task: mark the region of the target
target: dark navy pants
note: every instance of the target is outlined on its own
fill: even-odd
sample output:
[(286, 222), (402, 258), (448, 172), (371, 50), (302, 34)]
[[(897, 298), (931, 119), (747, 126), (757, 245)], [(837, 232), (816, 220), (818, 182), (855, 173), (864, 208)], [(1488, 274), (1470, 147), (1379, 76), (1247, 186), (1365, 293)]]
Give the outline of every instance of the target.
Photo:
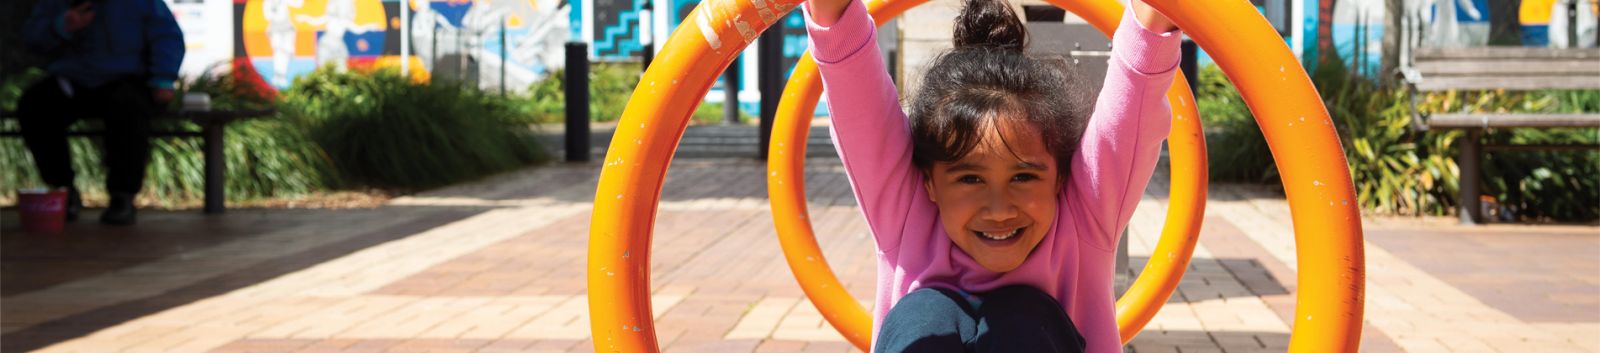
[(873, 350), (879, 353), (922, 352), (1083, 352), (1086, 343), (1058, 302), (1043, 291), (1027, 286), (1009, 286), (985, 293), (964, 293), (943, 289), (924, 288), (913, 291), (898, 301), (884, 319)]
[(105, 127), (103, 160), (107, 166), (107, 190), (112, 193), (135, 194), (139, 192), (143, 184), (151, 150), (150, 140), (151, 120), (163, 112), (164, 106), (155, 103), (152, 92), (143, 79), (133, 78), (115, 80), (98, 87), (74, 86), (74, 95), (68, 96), (55, 76), (48, 76), (24, 91), (17, 104), (17, 115), (25, 143), (31, 153), (42, 180), (51, 187), (72, 187), (75, 179), (67, 138), (69, 125), (86, 116), (102, 119)]

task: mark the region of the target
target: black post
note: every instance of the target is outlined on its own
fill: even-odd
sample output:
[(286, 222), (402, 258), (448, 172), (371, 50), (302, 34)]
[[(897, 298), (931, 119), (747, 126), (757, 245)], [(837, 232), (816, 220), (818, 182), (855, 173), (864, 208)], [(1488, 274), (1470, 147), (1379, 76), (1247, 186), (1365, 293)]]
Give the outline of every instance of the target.
[(767, 160), (772, 127), (783, 87), (782, 47), (783, 35), (783, 23), (780, 19), (760, 35), (759, 48), (758, 83), (760, 91), (760, 115), (758, 159)]
[(727, 69), (724, 75), (724, 83), (723, 87), (725, 95), (724, 102), (724, 113), (725, 115), (724, 124), (729, 125), (735, 125), (740, 123), (739, 116), (739, 102), (738, 93), (741, 87), (741, 61), (736, 57)]
[(647, 70), (653, 60), (654, 53), (653, 34), (653, 30), (651, 25), (653, 20), (653, 6), (651, 0), (645, 0), (639, 13), (641, 19), (639, 22), (641, 27), (639, 32), (640, 40), (642, 44), (642, 70)]
[(1479, 200), (1480, 189), (1482, 146), (1481, 141), (1483, 129), (1468, 129), (1466, 135), (1462, 137), (1457, 163), (1460, 171), (1457, 208), (1459, 223), (1468, 225), (1477, 224), (1484, 221)]
[(505, 20), (500, 20), (499, 37), (499, 41), (501, 46), (500, 65), (500, 78), (499, 83), (501, 96), (506, 96), (507, 92), (506, 81), (507, 66), (509, 65), (508, 60), (508, 54), (510, 47), (506, 40), (506, 27)]
[(1191, 90), (1198, 90), (1197, 81), (1198, 83), (1198, 65), (1197, 61), (1198, 47), (1192, 40), (1184, 39), (1181, 43), (1181, 56), (1180, 69), (1184, 75)]
[(204, 150), (203, 157), (205, 161), (204, 172), (204, 214), (222, 214), (225, 210), (225, 186), (226, 160), (224, 156), (224, 129), (222, 123), (208, 121), (202, 126), (204, 137)]
[(568, 42), (565, 47), (566, 53), (566, 63), (564, 80), (566, 124), (565, 142), (566, 158), (567, 162), (587, 162), (590, 158), (590, 149), (589, 68), (587, 57), (587, 44), (582, 42)]

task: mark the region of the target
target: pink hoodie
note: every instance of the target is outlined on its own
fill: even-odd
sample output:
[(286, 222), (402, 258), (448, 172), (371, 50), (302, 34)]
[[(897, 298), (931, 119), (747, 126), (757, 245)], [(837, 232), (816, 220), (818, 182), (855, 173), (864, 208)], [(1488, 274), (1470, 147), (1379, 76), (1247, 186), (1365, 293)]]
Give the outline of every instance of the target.
[(1154, 33), (1144, 29), (1126, 12), (1113, 40), (1113, 49), (1105, 82), (1077, 154), (1071, 160), (1071, 176), (1059, 194), (1059, 210), (1051, 230), (1019, 268), (1005, 273), (989, 272), (949, 240), (939, 220), (937, 208), (922, 186), (925, 176), (911, 164), (912, 146), (907, 120), (877, 47), (874, 27), (861, 0), (855, 0), (832, 27), (818, 26), (811, 18), (806, 5), (808, 29), (832, 113), (833, 138), (843, 160), (855, 194), (876, 241), (878, 268), (874, 333), (894, 303), (914, 289), (933, 287), (981, 293), (1009, 285), (1030, 285), (1056, 297), (1088, 343), (1088, 353), (1118, 353), (1121, 346), (1113, 312), (1114, 249), (1156, 166), (1161, 146), (1170, 129), (1171, 111), (1164, 96), (1179, 62), (1179, 32)]

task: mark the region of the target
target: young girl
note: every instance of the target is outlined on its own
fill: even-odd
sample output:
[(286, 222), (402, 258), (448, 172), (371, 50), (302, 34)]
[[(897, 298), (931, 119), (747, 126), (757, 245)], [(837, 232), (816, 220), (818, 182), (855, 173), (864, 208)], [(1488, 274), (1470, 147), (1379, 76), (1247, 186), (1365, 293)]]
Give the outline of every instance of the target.
[(910, 97), (910, 114), (903, 112), (875, 44), (875, 30), (861, 0), (810, 0), (805, 9), (814, 52), (832, 110), (834, 135), (857, 198), (876, 241), (879, 265), (875, 315), (875, 352), (930, 351), (1053, 352), (1121, 352), (1114, 317), (1112, 279), (1116, 244), (1155, 167), (1161, 144), (1170, 130), (1170, 110), (1164, 97), (1178, 64), (1179, 34), (1168, 20), (1138, 0), (1134, 0), (1115, 36), (1106, 81), (1094, 106), (1079, 98), (1089, 89), (1075, 85), (1063, 59), (1023, 55), (1027, 32), (1005, 0), (967, 0), (954, 31), (955, 48), (939, 57), (924, 71), (920, 88)]

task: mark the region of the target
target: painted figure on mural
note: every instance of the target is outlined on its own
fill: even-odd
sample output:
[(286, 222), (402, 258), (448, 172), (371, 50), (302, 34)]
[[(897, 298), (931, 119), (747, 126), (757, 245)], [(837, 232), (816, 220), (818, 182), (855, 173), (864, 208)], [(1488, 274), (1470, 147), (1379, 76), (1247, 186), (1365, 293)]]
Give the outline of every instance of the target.
[[(563, 46), (567, 39), (567, 31), (570, 24), (567, 20), (571, 8), (556, 0), (536, 1), (528, 17), (534, 22), (522, 24), (527, 29), (524, 35), (514, 38), (507, 36), (510, 47), (510, 57), (513, 62), (534, 69), (529, 71), (529, 75), (542, 72), (547, 73), (549, 67), (562, 65), (564, 58)], [(530, 78), (528, 82), (533, 82), (537, 78)]]
[[(1520, 25), (1521, 45), (1529, 47), (1554, 47), (1558, 48), (1579, 47), (1596, 47), (1596, 28), (1600, 18), (1600, 1), (1592, 0), (1522, 0), (1519, 5), (1517, 18)], [(1577, 42), (1571, 44), (1569, 40)]]
[[(1596, 2), (1592, 0), (1555, 0), (1551, 6), (1548, 31), (1548, 42), (1551, 47), (1558, 48), (1593, 48), (1597, 46), (1596, 39), (1597, 31)], [(1570, 28), (1573, 33), (1568, 33)]]
[[(543, 57), (539, 54), (553, 55), (553, 60), (561, 60), (558, 51), (544, 49), (561, 46), (561, 38), (549, 36), (563, 16), (556, 3), (548, 7), (554, 11), (539, 11), (544, 8), (534, 1), (511, 1), (476, 2), (466, 13), (462, 21), (463, 32), (471, 34), (467, 37), (466, 51), (478, 62), (479, 78), (498, 77), (501, 73), (502, 58), (511, 63), (504, 72), (507, 77), (507, 84), (526, 82), (531, 83), (537, 79), (535, 72), (525, 68), (543, 69), (550, 58)], [(501, 30), (505, 30), (504, 39), (509, 45), (501, 44)], [(484, 80), (485, 84), (498, 85), (498, 80)], [(491, 48), (490, 43), (494, 43), (497, 50)]]
[(356, 23), (356, 7), (355, 0), (326, 0), (323, 16), (317, 17), (301, 15), (296, 18), (308, 24), (323, 26), (323, 31), (317, 42), (316, 59), (317, 65), (325, 65), (330, 63), (341, 70), (346, 68), (350, 54), (349, 48), (345, 41), (346, 34), (362, 34), (371, 30), (381, 30), (381, 27), (369, 25), (360, 25)]
[(287, 87), (289, 83), (288, 73), (290, 64), (296, 49), (296, 29), (290, 12), (292, 8), (298, 8), (304, 5), (302, 0), (265, 0), (262, 4), (262, 14), (267, 24), (267, 35), (268, 43), (271, 47), (273, 72), (269, 83), (277, 87)]
[[(1437, 0), (1435, 5), (1432, 24), (1428, 31), (1429, 42), (1432, 46), (1443, 47), (1470, 47), (1487, 45), (1487, 27), (1483, 31), (1479, 31), (1472, 27), (1464, 25), (1463, 22), (1485, 22), (1487, 18), (1472, 0)], [(1462, 21), (1461, 14), (1471, 21)]]
[(432, 9), (431, 0), (410, 0), (414, 11), (410, 28), (412, 46), (426, 69), (431, 72), (439, 55), (454, 52), (454, 46), (452, 42), (442, 46), (438, 44), (439, 37), (454, 38), (454, 33), (458, 31), (443, 14)]

